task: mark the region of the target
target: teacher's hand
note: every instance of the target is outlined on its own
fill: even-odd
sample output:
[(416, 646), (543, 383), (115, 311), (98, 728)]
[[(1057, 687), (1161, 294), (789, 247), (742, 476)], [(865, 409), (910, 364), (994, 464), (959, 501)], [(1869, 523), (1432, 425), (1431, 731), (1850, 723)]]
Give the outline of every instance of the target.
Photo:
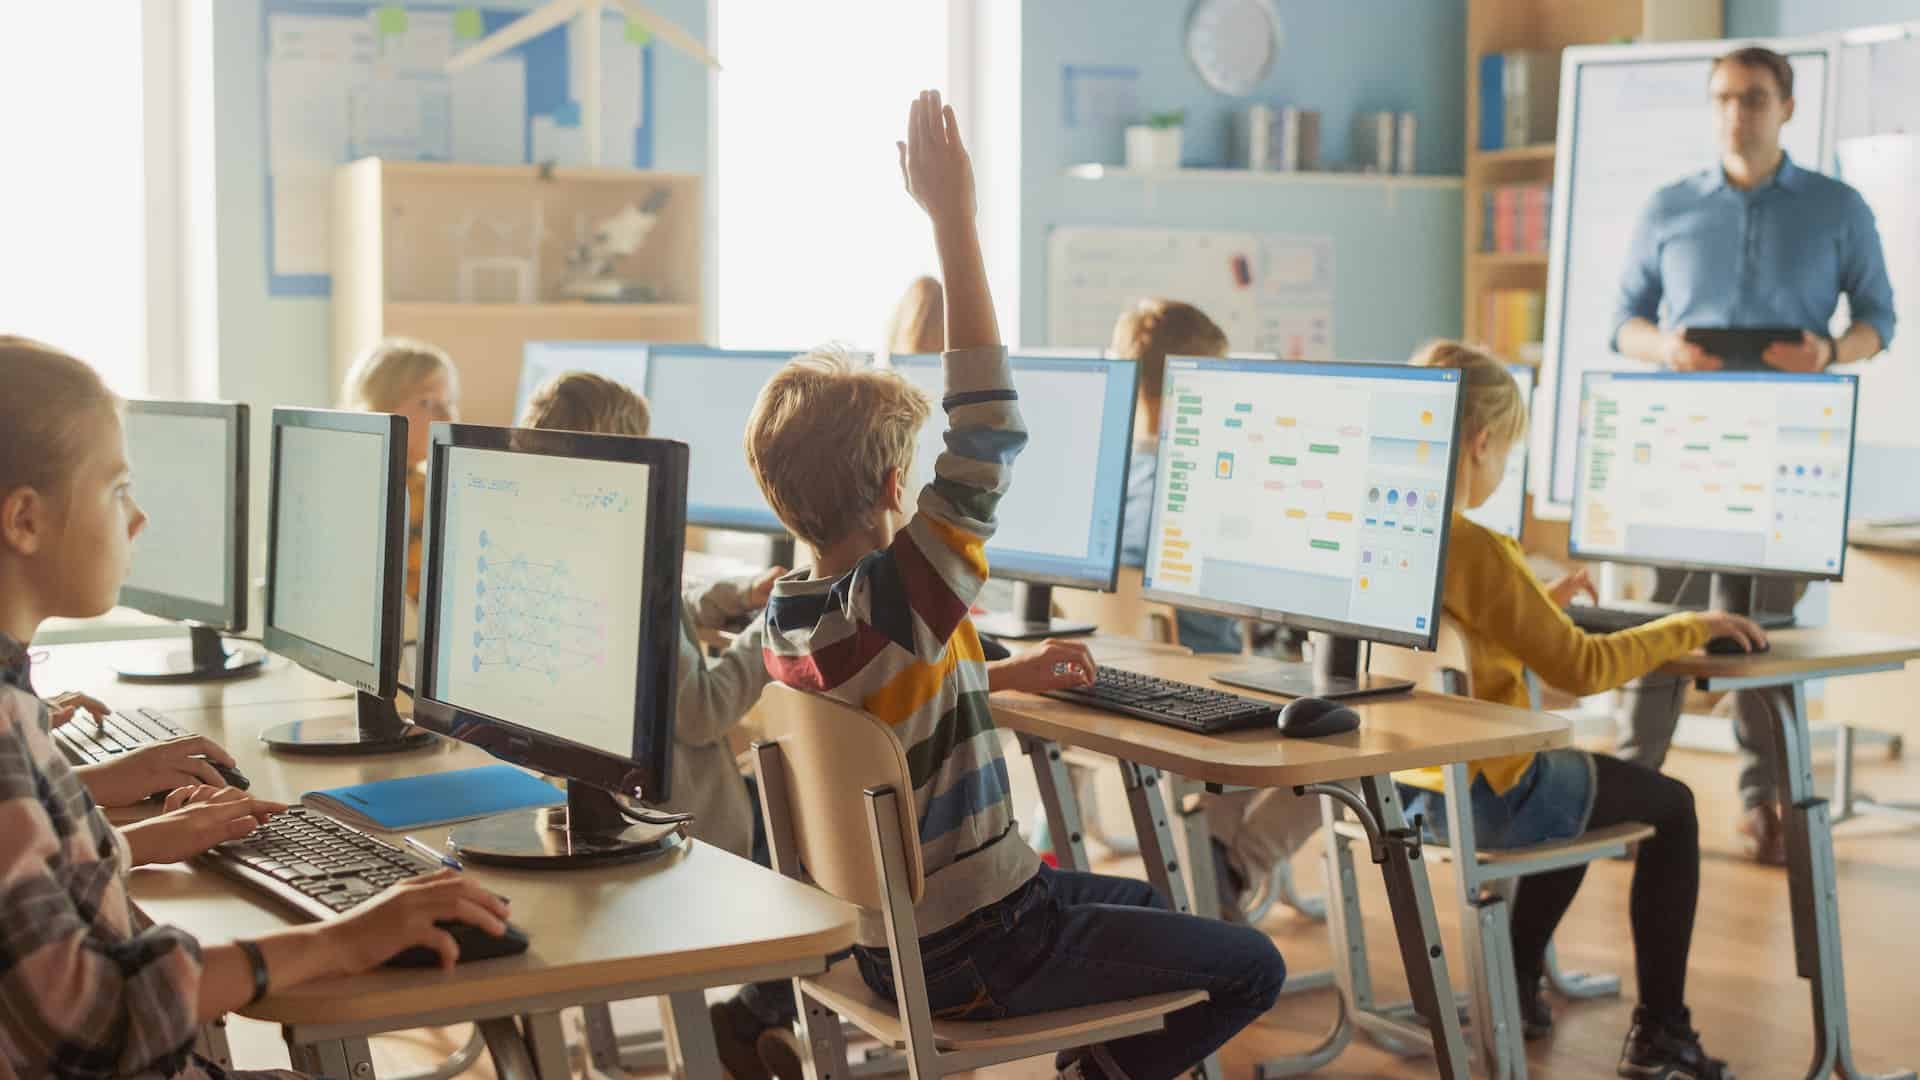
[(1818, 373), (1832, 362), (1832, 344), (1829, 339), (1803, 330), (1801, 342), (1795, 343), (1776, 342), (1768, 346), (1763, 355), (1763, 359), (1769, 366), (1784, 371), (1796, 373)]
[(1676, 329), (1667, 335), (1664, 364), (1667, 369), (1678, 372), (1703, 372), (1718, 371), (1723, 368), (1723, 361), (1700, 346), (1685, 340), (1685, 327)]

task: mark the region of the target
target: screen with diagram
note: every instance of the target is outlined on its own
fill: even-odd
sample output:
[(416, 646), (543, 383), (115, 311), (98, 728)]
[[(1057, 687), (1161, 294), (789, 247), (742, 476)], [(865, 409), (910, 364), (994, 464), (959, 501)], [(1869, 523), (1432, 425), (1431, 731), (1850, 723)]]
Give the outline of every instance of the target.
[(744, 448), (745, 429), (758, 394), (767, 381), (795, 356), (794, 352), (727, 350), (690, 346), (654, 346), (649, 349), (647, 394), (652, 413), (652, 437), (685, 442), (690, 448), (687, 517), (689, 526), (776, 532), (784, 529), (767, 503), (749, 467)]
[(434, 699), (627, 759), (634, 754), (650, 467), (640, 464), (456, 447), (447, 449), (444, 514), (435, 524), (433, 560), (440, 560)]
[(274, 518), (269, 587), (271, 623), (278, 629), (332, 651), (371, 665), (379, 652), (389, 470), (387, 440), (379, 434), (276, 423), (277, 452), (271, 497)]
[(1170, 359), (1167, 366), (1154, 513), (1144, 586), (1174, 601), (1235, 613), (1291, 616), (1304, 625), (1348, 631), (1395, 644), (1425, 644), (1434, 630), (1449, 510), (1460, 374), (1450, 369)]
[(1851, 375), (1596, 373), (1587, 376), (1581, 409), (1578, 486), (1573, 511), (1570, 553), (1583, 558), (1838, 577), (1844, 555), (1858, 380)]
[(147, 514), (147, 525), (135, 541), (125, 586), (218, 607), (229, 603), (230, 557), (227, 523), (233, 515), (234, 466), (228, 462), (230, 418), (149, 411), (136, 401), (128, 405), (124, 426), (135, 499)]
[[(1106, 588), (1116, 569), (1131, 438), (1136, 366), (1129, 361), (1014, 354), (1008, 359), (1030, 441), (1014, 464), (1013, 480), (997, 511), (998, 528), (986, 551), (992, 574), (1003, 578)], [(930, 397), (934, 409), (922, 429), (914, 461), (916, 480), (913, 491), (932, 478), (935, 459), (945, 448), (944, 378), (939, 355), (893, 357), (893, 366)]]
[[(1462, 509), (1463, 516), (1491, 530), (1515, 539), (1520, 538), (1524, 524), (1529, 441), (1527, 436), (1522, 436), (1511, 447), (1502, 479), (1488, 500), (1479, 507)], [(1519, 387), (1523, 406), (1531, 417), (1535, 369), (1529, 365), (1514, 364), (1507, 367)]]
[(646, 393), (648, 346), (642, 342), (616, 341), (530, 341), (524, 345), (522, 369), (513, 414), (517, 425), (524, 416), (527, 405), (536, 391), (556, 376), (573, 371), (584, 371), (610, 379), (641, 395)]

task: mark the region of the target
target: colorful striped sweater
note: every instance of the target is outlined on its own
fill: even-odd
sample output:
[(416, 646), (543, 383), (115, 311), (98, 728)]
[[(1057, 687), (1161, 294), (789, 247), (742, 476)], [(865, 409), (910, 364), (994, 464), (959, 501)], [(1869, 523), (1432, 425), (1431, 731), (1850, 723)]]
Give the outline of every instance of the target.
[[(931, 934), (1008, 895), (1038, 872), (1039, 860), (1015, 827), (1007, 770), (990, 712), (987, 673), (979, 640), (966, 613), (989, 574), (983, 547), (995, 530), (995, 508), (1008, 487), (1012, 462), (1027, 441), (1003, 347), (954, 350), (945, 355), (946, 450), (934, 462), (934, 478), (920, 492), (916, 514), (885, 549), (873, 552), (838, 579), (810, 579), (804, 570), (776, 583), (767, 611), (766, 668), (774, 680), (861, 708), (892, 726), (906, 750), (916, 802), (927, 885), (916, 913), (920, 934)], [(857, 935), (863, 945), (885, 946), (884, 925), (878, 912), (866, 912)]]

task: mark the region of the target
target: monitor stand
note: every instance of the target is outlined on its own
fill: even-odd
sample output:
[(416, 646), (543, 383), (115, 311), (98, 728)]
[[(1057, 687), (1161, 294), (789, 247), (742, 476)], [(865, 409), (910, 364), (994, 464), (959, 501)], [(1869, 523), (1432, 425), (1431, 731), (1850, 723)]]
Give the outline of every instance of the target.
[(783, 567), (790, 571), (796, 568), (795, 564), (797, 547), (796, 539), (790, 534), (783, 533), (772, 536), (770, 550), (770, 566)]
[(412, 724), (400, 716), (393, 700), (359, 690), (356, 695), (356, 712), (291, 721), (268, 728), (259, 736), (269, 749), (290, 754), (325, 755), (359, 755), (389, 753), (426, 747), (435, 740), (433, 733)]
[(219, 631), (203, 625), (190, 625), (187, 649), (174, 648), (170, 643), (142, 649), (115, 668), (120, 679), (132, 682), (182, 682), (223, 681), (257, 673), (264, 665), (266, 656), (263, 651), (242, 646), (229, 651)]
[(1746, 616), (1766, 630), (1786, 629), (1796, 624), (1793, 612), (1777, 613), (1754, 613), (1758, 580), (1754, 576), (1719, 573), (1713, 573), (1710, 578), (1707, 608)]
[(1005, 640), (1025, 640), (1094, 634), (1097, 628), (1092, 624), (1052, 618), (1051, 586), (1016, 581), (1013, 585), (1014, 612), (984, 615), (974, 620), (975, 627), (981, 633)]
[(1312, 663), (1266, 664), (1217, 672), (1211, 678), (1224, 684), (1290, 698), (1311, 697), (1334, 700), (1359, 698), (1400, 693), (1412, 690), (1415, 684), (1408, 680), (1364, 673), (1360, 669), (1359, 659), (1361, 642), (1356, 638), (1313, 632), (1309, 636)]
[(614, 795), (582, 783), (568, 782), (566, 806), (508, 812), (455, 826), (449, 834), (449, 849), (460, 860), (489, 865), (528, 869), (566, 869), (595, 867), (647, 859), (678, 850), (687, 843), (687, 819), (660, 824), (643, 824), (628, 818)]

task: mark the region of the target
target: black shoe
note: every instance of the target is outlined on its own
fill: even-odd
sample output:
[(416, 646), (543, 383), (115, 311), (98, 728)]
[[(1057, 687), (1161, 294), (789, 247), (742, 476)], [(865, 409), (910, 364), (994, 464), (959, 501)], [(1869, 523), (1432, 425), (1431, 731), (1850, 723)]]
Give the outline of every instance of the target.
[(1635, 1080), (1736, 1080), (1724, 1061), (1708, 1056), (1700, 1045), (1698, 1033), (1690, 1028), (1688, 1013), (1683, 1009), (1678, 1022), (1664, 1023), (1652, 1015), (1644, 1005), (1635, 1008), (1632, 1025), (1624, 1043), (1617, 1075)]
[(1543, 1039), (1552, 1034), (1554, 1021), (1552, 1012), (1545, 998), (1544, 989), (1544, 979), (1540, 976), (1530, 976), (1522, 973), (1518, 975), (1519, 1012), (1524, 1040), (1530, 1042)]
[(760, 1056), (758, 1042), (760, 1035), (768, 1028), (739, 999), (729, 999), (711, 1004), (709, 1014), (721, 1063), (734, 1080), (773, 1080), (773, 1075)]
[(1228, 847), (1217, 838), (1211, 838), (1210, 845), (1215, 868), (1221, 919), (1235, 923), (1244, 923), (1246, 919), (1244, 900), (1249, 884), (1231, 859)]

